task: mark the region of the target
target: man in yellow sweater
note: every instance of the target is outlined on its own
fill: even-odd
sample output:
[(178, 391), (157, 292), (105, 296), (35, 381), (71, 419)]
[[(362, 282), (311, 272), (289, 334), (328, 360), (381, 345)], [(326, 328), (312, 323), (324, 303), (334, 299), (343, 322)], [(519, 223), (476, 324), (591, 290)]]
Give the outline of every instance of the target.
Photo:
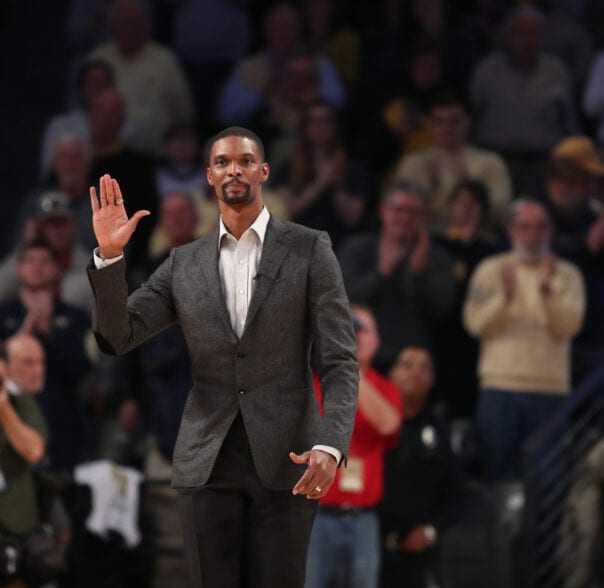
[(479, 264), (472, 276), (464, 307), (464, 325), (471, 334), (480, 340), (479, 374), (481, 391), (476, 417), (485, 455), (485, 474), (493, 480), (519, 477), (520, 453), (522, 442), (554, 413), (570, 390), (570, 342), (581, 326), (585, 305), (584, 287), (579, 271), (573, 264), (556, 258), (550, 250), (552, 226), (546, 210), (537, 202), (518, 199), (513, 205), (510, 218), (509, 233), (512, 248), (510, 252), (489, 257)]

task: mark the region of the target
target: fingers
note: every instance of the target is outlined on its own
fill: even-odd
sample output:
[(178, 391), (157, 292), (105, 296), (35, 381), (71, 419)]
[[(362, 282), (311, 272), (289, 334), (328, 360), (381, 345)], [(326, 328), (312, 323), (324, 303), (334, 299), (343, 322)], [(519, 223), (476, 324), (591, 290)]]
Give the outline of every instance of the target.
[(336, 466), (335, 461), (332, 456), (326, 454), (322, 456), (320, 451), (311, 451), (296, 457), (304, 457), (309, 456), (306, 470), (292, 490), (293, 494), (304, 494), (310, 499), (318, 499), (326, 493), (334, 479)]
[(290, 452), (289, 456), (291, 460), (295, 463), (300, 464), (306, 464), (309, 462), (310, 458), (310, 452), (307, 451), (300, 455), (295, 454), (294, 452)]
[(320, 492), (316, 487), (323, 489), (318, 477), (312, 468), (308, 467), (291, 492), (295, 495), (300, 494), (317, 494)]
[(111, 182), (115, 197), (115, 204), (123, 206), (123, 202), (124, 202), (120, 187), (116, 179), (111, 179)]
[(105, 188), (106, 194), (107, 204), (111, 206), (115, 205), (115, 199), (116, 201), (114, 186), (114, 182), (108, 173), (103, 176), (103, 180), (105, 184)]
[(100, 195), (100, 208), (108, 206), (107, 205), (107, 197), (106, 182), (105, 178), (109, 176), (106, 174), (106, 175), (101, 177), (99, 181)]
[(141, 219), (146, 216), (148, 216), (151, 214), (150, 211), (146, 210), (139, 210), (129, 219), (127, 224), (130, 226), (131, 232), (133, 232)]
[(91, 205), (93, 213), (98, 211), (99, 209), (99, 205), (97, 197), (96, 188), (91, 186), (89, 191), (90, 193)]

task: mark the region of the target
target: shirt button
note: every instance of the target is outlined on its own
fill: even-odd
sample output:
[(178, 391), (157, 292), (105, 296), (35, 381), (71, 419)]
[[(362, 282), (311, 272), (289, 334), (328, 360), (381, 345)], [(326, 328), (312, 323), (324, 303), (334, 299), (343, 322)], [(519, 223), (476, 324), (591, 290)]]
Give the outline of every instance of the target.
[(248, 390), (242, 389), (240, 389), (239, 392), (240, 395), (245, 395), (247, 391)]
[(241, 260), (240, 259), (239, 264), (243, 265), (245, 262), (245, 260)]
[(244, 359), (246, 356), (246, 354), (244, 353), (238, 353), (237, 355), (237, 359), (240, 360)]
[(239, 292), (242, 296), (244, 294), (244, 290), (240, 290)]

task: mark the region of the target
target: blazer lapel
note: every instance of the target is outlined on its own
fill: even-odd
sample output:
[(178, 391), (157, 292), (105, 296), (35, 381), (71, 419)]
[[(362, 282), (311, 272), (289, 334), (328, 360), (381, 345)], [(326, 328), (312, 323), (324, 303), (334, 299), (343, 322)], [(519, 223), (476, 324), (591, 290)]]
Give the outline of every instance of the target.
[(264, 240), (261, 258), (258, 271), (255, 279), (256, 282), (254, 291), (247, 314), (245, 331), (264, 301), (272, 286), (274, 278), (292, 242), (288, 234), (289, 230), (284, 222), (277, 218), (271, 215)]
[(236, 335), (232, 328), (230, 319), (223, 293), (218, 264), (218, 237), (219, 231), (217, 227), (210, 233), (200, 239), (199, 244), (196, 250), (196, 255), (199, 266), (204, 277), (204, 283), (207, 289), (207, 293), (214, 303), (219, 314), (230, 332)]

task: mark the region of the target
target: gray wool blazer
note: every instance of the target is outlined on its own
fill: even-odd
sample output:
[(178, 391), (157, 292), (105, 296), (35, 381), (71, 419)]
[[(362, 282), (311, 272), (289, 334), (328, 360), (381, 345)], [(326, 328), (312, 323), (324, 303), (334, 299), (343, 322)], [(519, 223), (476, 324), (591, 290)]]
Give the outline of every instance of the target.
[[(261, 259), (243, 334), (239, 340), (231, 326), (218, 271), (218, 230), (187, 245), (172, 250), (169, 257), (140, 288), (128, 297), (124, 259), (98, 271), (91, 262), (88, 273), (95, 299), (93, 326), (100, 349), (109, 354), (124, 354), (174, 322), (182, 327), (191, 357), (193, 385), (188, 397), (174, 451), (173, 486), (181, 489), (206, 483), (220, 448), (235, 416), (241, 410), (258, 475), (266, 487), (277, 490), (291, 489), (306, 468), (290, 461), (289, 451), (302, 452), (317, 444), (334, 446), (346, 456), (352, 432), (358, 393), (358, 366), (356, 356), (356, 342), (341, 273), (327, 234), (271, 217), (265, 237)], [(320, 377), (323, 399), (323, 417), (319, 411), (314, 392), (310, 363), (312, 346), (313, 367)]]

